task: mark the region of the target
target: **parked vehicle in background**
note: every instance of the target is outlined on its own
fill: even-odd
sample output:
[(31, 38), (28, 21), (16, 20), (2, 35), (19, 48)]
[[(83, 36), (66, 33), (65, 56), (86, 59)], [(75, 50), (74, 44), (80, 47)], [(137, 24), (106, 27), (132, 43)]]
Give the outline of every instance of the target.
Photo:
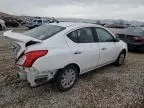
[(85, 73), (89, 71), (109, 64), (114, 63), (119, 66), (120, 66), (124, 63), (127, 52), (127, 44), (117, 38), (109, 31), (103, 27), (94, 24), (82, 23), (58, 22), (60, 23), (53, 23), (41, 26), (28, 31), (21, 34), (19, 33), (15, 33), (8, 31), (4, 33), (4, 37), (12, 41), (16, 55), (16, 65), (21, 71), (17, 74), (20, 79), (28, 80), (28, 81), (33, 88), (38, 85), (53, 79), (55, 83), (54, 82), (55, 86), (60, 90), (64, 91), (68, 90), (73, 87), (77, 80), (80, 75)]
[(123, 29), (127, 27), (127, 25), (115, 24), (111, 24), (109, 25), (105, 25), (105, 27), (110, 28), (114, 28)]
[(0, 19), (0, 30), (2, 30), (6, 29), (6, 26), (4, 20)]
[(50, 23), (49, 22), (49, 20), (43, 19), (35, 19), (31, 21), (26, 24), (26, 27), (30, 28), (28, 29), (33, 29), (33, 28), (46, 24)]
[(127, 28), (124, 30), (125, 31), (117, 34), (119, 38), (126, 42), (128, 44), (128, 48), (131, 50), (135, 49), (138, 50), (144, 50), (144, 28), (142, 27), (131, 27)]
[(15, 20), (8, 20), (10, 21), (6, 21), (5, 23), (7, 27), (19, 27), (19, 23)]
[(5, 21), (5, 25), (8, 27), (19, 27), (19, 24), (21, 23), (18, 22), (19, 20), (15, 18), (11, 17), (4, 17), (3, 20)]

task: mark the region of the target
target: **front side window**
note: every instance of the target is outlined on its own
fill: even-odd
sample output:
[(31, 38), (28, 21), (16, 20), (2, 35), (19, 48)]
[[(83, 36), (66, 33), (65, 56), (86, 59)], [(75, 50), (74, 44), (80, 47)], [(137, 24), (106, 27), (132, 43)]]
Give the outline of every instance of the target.
[(58, 26), (54, 25), (42, 25), (44, 26), (40, 26), (25, 32), (22, 34), (32, 37), (42, 40), (43, 40), (47, 39), (55, 34), (60, 32), (61, 31), (65, 29), (65, 27)]
[(101, 28), (97, 28), (94, 30), (96, 30), (99, 40), (99, 42), (114, 42), (114, 39), (112, 35), (107, 31)]

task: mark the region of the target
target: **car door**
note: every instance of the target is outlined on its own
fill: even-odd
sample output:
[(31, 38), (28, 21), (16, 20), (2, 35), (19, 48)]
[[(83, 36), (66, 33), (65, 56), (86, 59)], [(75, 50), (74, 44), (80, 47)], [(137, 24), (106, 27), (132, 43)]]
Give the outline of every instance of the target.
[(82, 28), (77, 30), (76, 30), (72, 32), (67, 35), (68, 37), (68, 38), (72, 41), (68, 42), (70, 48), (72, 52), (72, 56), (75, 62), (79, 64), (81, 69), (81, 74), (93, 69), (97, 66), (99, 59), (99, 42), (98, 44), (94, 38), (92, 30), (92, 28)]
[(119, 42), (116, 42), (114, 37), (110, 32), (103, 28), (97, 28), (99, 27), (95, 28), (95, 30), (97, 34), (100, 46), (100, 59), (98, 64), (100, 65), (104, 65), (112, 62), (116, 60), (118, 56), (120, 51), (118, 50), (120, 50), (119, 46)]

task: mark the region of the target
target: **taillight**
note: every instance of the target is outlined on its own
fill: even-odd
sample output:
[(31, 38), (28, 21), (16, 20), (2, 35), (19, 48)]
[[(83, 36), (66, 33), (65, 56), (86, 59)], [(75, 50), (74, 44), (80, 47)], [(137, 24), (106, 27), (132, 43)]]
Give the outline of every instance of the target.
[(133, 39), (137, 41), (137, 40), (144, 41), (144, 37), (139, 37), (141, 36), (137, 37), (133, 37)]
[(38, 50), (36, 51), (31, 51), (27, 53), (23, 54), (25, 55), (23, 56), (19, 59), (17, 64), (20, 65), (22, 65), (24, 67), (31, 67), (36, 60), (41, 57), (46, 55), (48, 52), (47, 50)]

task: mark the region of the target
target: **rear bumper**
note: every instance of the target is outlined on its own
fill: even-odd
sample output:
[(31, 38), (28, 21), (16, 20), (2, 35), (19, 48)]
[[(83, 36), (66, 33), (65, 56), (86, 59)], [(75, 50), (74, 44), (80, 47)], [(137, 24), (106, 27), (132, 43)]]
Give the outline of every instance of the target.
[(22, 80), (27, 80), (27, 74), (24, 72), (18, 72), (17, 76), (16, 74), (17, 78), (18, 78)]
[(22, 80), (25, 80), (29, 82), (31, 87), (35, 87), (36, 86), (44, 83), (47, 82), (53, 78), (57, 71), (56, 70), (52, 71), (45, 71), (41, 72), (32, 67), (30, 68), (25, 68), (23, 71), (23, 68), (19, 66), (18, 65), (19, 71), (17, 75), (18, 78)]

